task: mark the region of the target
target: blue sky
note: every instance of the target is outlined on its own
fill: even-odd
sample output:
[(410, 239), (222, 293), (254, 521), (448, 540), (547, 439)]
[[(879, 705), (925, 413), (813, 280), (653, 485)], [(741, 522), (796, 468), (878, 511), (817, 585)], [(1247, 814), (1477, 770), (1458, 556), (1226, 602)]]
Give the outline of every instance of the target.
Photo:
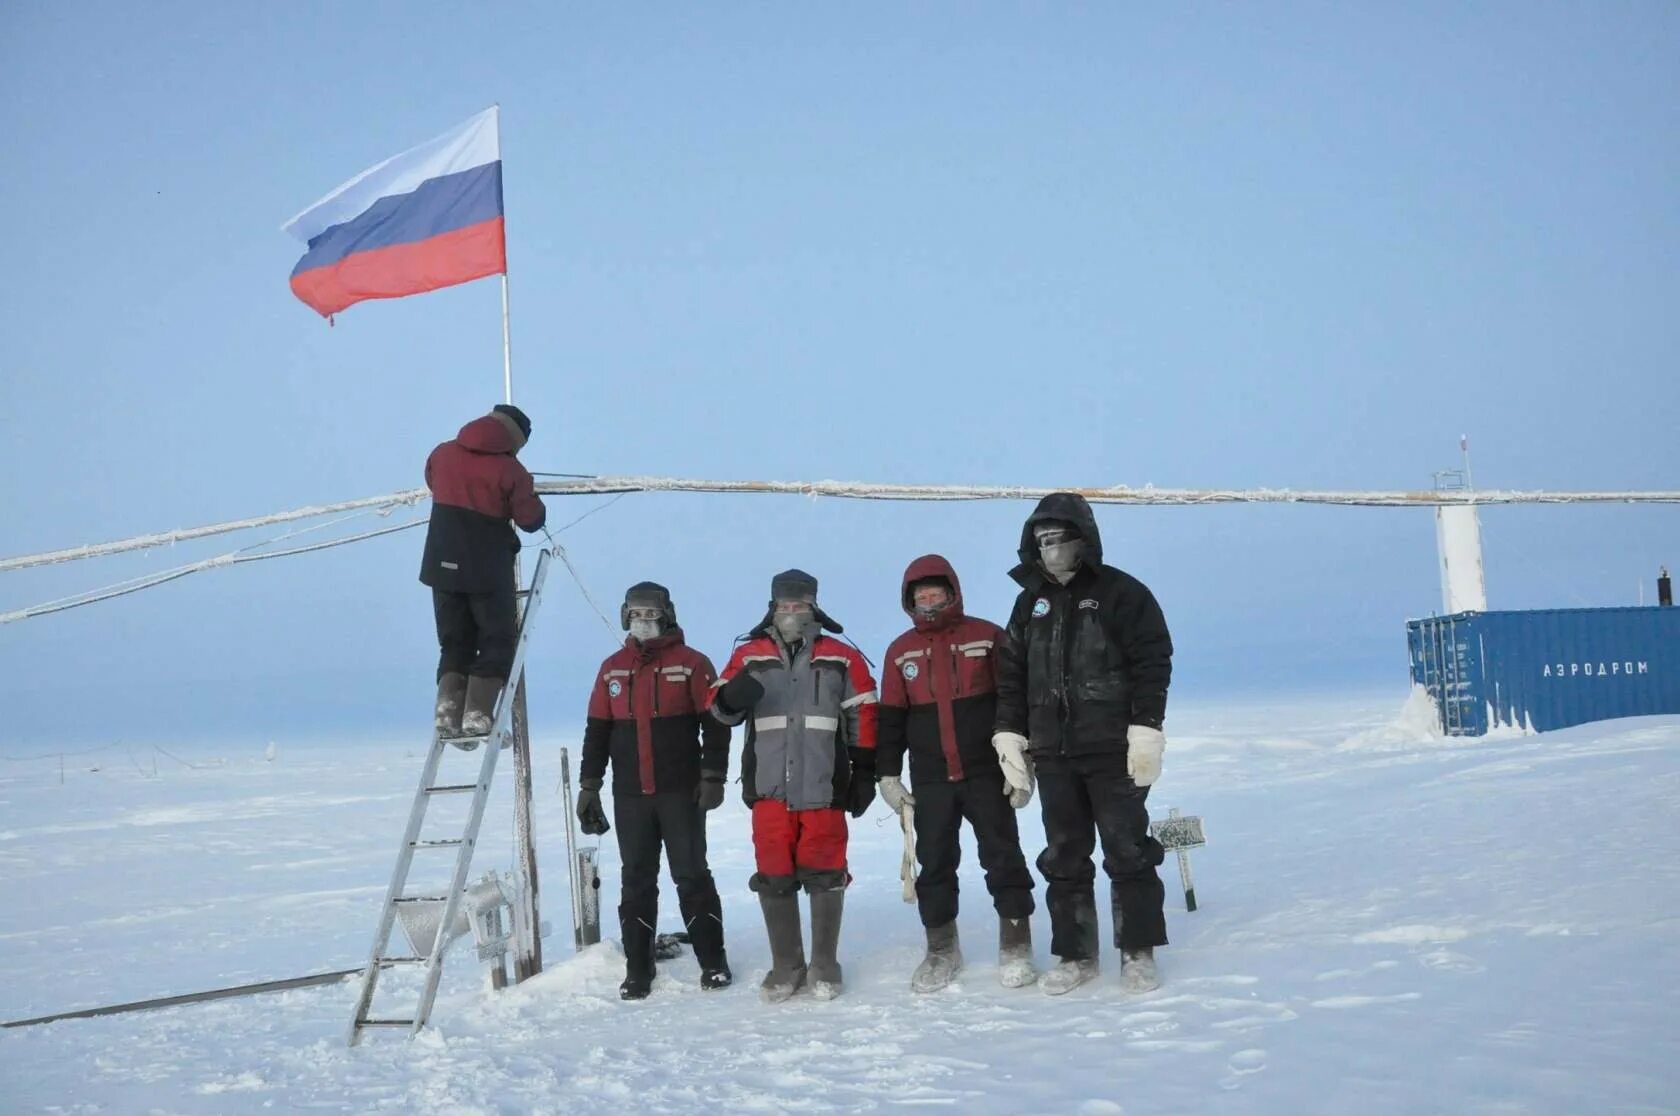
[[(1486, 487), (1673, 488), (1680, 473), (1680, 205), (1680, 10), (1669, 4), (1312, 5), (496, 6), (493, 14), (437, 5), (25, 5), (0, 12), (0, 119), (9, 147), (0, 200), (14, 221), (0, 275), (1, 554), (12, 555), (412, 487), (429, 448), (501, 397), (499, 298), (495, 281), (350, 310), (329, 330), (285, 286), (299, 250), (278, 225), (347, 177), (499, 101), (503, 112), (516, 397), (536, 421), (525, 461), (536, 470), (746, 478), (1248, 487), (1425, 488), (1468, 433)], [(77, 740), (424, 732), (435, 650), (415, 531), (314, 556), (209, 573), (123, 600), (0, 628), (4, 747)], [(1433, 528), (1427, 511), (1228, 507), (1102, 511), (1110, 558), (1154, 586), (1176, 635), (1181, 696), (1402, 685), (1405, 619), (1438, 607)], [(624, 498), (563, 535), (585, 582), (611, 613), (627, 583), (650, 577), (672, 586), (692, 642), (718, 659), (760, 612), (771, 572), (798, 564), (822, 578), (824, 603), (873, 655), (898, 631), (897, 579), (913, 556), (938, 549), (958, 565), (973, 611), (1002, 619), (1022, 505), (896, 506), (787, 498), (641, 495)], [(1483, 517), (1493, 607), (1628, 604), (1680, 550), (1675, 508), (1489, 509)], [(576, 731), (592, 669), (613, 640), (559, 571), (531, 676), (538, 731)], [(231, 549), (247, 538), (0, 576), (0, 608), (12, 608)], [(600, 503), (574, 498), (551, 506), (558, 525)]]

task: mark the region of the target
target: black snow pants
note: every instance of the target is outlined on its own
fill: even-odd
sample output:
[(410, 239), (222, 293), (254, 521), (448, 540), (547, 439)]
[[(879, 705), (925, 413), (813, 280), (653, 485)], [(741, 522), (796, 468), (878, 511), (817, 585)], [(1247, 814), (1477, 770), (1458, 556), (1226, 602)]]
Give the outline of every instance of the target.
[(433, 588), (435, 622), (440, 650), (438, 677), (450, 672), (489, 678), (507, 679), (513, 664), (518, 631), (515, 590), (511, 563), (505, 586), (488, 593), (460, 593)]
[(1098, 931), (1094, 895), (1095, 870), (1091, 859), (1098, 837), (1104, 852), (1103, 867), (1110, 880), (1115, 945), (1126, 951), (1167, 944), (1163, 885), (1155, 868), (1165, 859), (1161, 844), (1148, 835), (1147, 788), (1136, 787), (1127, 773), (1124, 753), (1077, 757), (1034, 757), (1047, 846), (1036, 862), (1047, 883), (1047, 901), (1052, 927), (1051, 953), (1063, 959), (1095, 959)]
[(924, 927), (944, 926), (954, 920), (958, 912), (959, 827), (965, 818), (973, 829), (986, 882), (995, 909), (1002, 918), (1027, 918), (1034, 911), (1033, 882), (1021, 850), (1015, 812), (1004, 795), (1002, 771), (994, 767), (959, 782), (933, 781), (913, 786), (916, 854), (922, 868), (916, 885), (919, 912)]
[(614, 821), (622, 863), (622, 890), (619, 914), (629, 972), (651, 976), (658, 915), (660, 848), (668, 855), (670, 873), (676, 887), (680, 913), (696, 957), (704, 968), (723, 966), (725, 958), (720, 900), (708, 865), (705, 813), (695, 801), (692, 790), (644, 795), (614, 795)]

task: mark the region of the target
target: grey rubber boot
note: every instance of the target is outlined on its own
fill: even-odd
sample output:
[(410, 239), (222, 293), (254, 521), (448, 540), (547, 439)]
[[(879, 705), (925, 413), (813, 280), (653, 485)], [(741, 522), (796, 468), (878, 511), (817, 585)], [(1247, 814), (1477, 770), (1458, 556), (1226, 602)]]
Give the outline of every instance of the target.
[(1141, 994), (1160, 988), (1160, 977), (1153, 954), (1153, 947), (1146, 946), (1132, 951), (1123, 951), (1121, 982), (1123, 990), (1130, 994)]
[(1033, 964), (1030, 920), (1026, 918), (1016, 919), (1001, 917), (999, 936), (999, 980), (1003, 987), (1018, 988), (1033, 984), (1038, 978)]
[(831, 999), (839, 995), (842, 987), (842, 967), (836, 958), (845, 896), (844, 887), (810, 892), (812, 933), (812, 953), (809, 976), (813, 995), (819, 999)]
[[(497, 699), (505, 685), (505, 679), (492, 677), (472, 676), (468, 682), (462, 724), (462, 735), (466, 737), (480, 737), (489, 733), (492, 728)], [(477, 746), (477, 741), (456, 745), (470, 751)]]
[(1062, 995), (1098, 976), (1097, 943), (1098, 938), (1096, 910), (1093, 902), (1087, 898), (1075, 908), (1074, 944), (1069, 951), (1071, 955), (1060, 958), (1057, 964), (1040, 978), (1039, 986), (1048, 995)]
[(447, 738), (460, 736), (468, 680), (465, 674), (452, 671), (439, 676), (435, 709), (435, 730), (438, 735)]
[(916, 993), (931, 993), (942, 989), (949, 985), (963, 965), (956, 923), (953, 921), (942, 926), (926, 928), (927, 953), (912, 975), (911, 988)]
[(760, 892), (759, 896), (764, 916), (773, 963), (760, 986), (761, 997), (768, 1003), (779, 1003), (791, 997), (805, 984), (807, 972), (797, 891), (784, 895)]

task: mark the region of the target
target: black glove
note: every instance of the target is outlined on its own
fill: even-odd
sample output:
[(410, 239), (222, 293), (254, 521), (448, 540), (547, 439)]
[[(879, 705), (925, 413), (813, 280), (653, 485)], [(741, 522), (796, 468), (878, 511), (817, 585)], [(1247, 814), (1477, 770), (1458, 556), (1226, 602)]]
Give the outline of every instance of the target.
[(851, 779), (847, 791), (845, 805), (848, 812), (854, 818), (861, 818), (876, 798), (875, 763), (874, 749), (848, 748), (851, 761)]
[(764, 689), (761, 683), (749, 673), (743, 671), (722, 686), (715, 700), (725, 713), (730, 715), (743, 714), (752, 709), (764, 695)]
[(694, 795), (695, 802), (706, 812), (717, 809), (722, 803), (725, 791), (725, 781), (722, 775), (714, 773), (705, 773), (696, 788)]
[(576, 815), (584, 834), (594, 836), (604, 835), (611, 830), (603, 808), (600, 795), (600, 781), (594, 780), (581, 783), (576, 802)]

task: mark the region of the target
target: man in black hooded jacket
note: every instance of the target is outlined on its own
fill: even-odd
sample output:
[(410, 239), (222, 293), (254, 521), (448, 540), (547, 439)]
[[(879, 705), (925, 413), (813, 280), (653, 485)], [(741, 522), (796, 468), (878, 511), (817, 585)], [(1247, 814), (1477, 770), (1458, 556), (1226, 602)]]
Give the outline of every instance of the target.
[(998, 657), (998, 702), (993, 742), (1012, 790), (1031, 792), (1036, 768), (1047, 845), (1037, 864), (1046, 881), (1056, 965), (1039, 982), (1048, 994), (1062, 994), (1093, 978), (1099, 968), (1092, 854), (1100, 836), (1111, 893), (1115, 945), (1122, 951), (1122, 985), (1131, 992), (1158, 987), (1153, 947), (1166, 944), (1163, 887), (1157, 872), (1164, 850), (1148, 833), (1147, 793), (1160, 772), (1166, 699), (1171, 673), (1172, 642), (1160, 607), (1144, 583), (1104, 562), (1100, 534), (1089, 504), (1075, 493), (1054, 493), (1042, 499), (1023, 527), (1014, 578), (1022, 587), (1006, 628), (1009, 638)]

